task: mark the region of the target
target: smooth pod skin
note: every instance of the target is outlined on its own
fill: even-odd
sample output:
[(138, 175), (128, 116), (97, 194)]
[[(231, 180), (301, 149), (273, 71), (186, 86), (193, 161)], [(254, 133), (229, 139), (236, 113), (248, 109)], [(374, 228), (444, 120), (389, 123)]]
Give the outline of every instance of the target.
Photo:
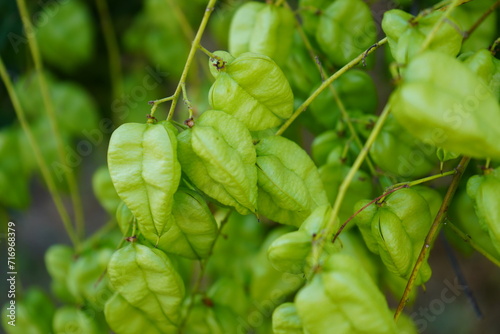
[(51, 289), (57, 298), (65, 302), (70, 303), (75, 302), (75, 296), (69, 291), (67, 278), (72, 264), (74, 261), (74, 250), (67, 245), (55, 244), (50, 247), (46, 252), (44, 258), (47, 270), (51, 277)]
[(193, 183), (197, 187), (207, 195), (224, 205), (232, 206), (241, 214), (256, 212), (257, 202), (257, 172), (255, 168), (256, 154), (251, 135), (242, 123), (235, 118), (221, 111), (210, 110), (203, 113), (195, 123), (192, 129), (182, 132), (179, 136), (179, 157), (183, 170)]
[(306, 260), (312, 248), (312, 237), (303, 231), (299, 230), (285, 234), (274, 241), (269, 248), (267, 252), (269, 261), (270, 261), (274, 268), (282, 272), (288, 272), (294, 274), (303, 273), (307, 264)]
[(469, 57), (465, 59), (464, 63), (486, 83), (490, 89), (493, 94), (500, 100), (500, 60), (494, 57), (490, 51), (486, 49), (481, 49), (476, 52)]
[(315, 275), (312, 281), (298, 292), (295, 298), (295, 305), (305, 333), (317, 334), (330, 333), (334, 329), (338, 334), (363, 333), (369, 334), (377, 333), (382, 334), (397, 333), (392, 314), (388, 307), (386, 299), (370, 276), (358, 261), (352, 257), (341, 253), (332, 255), (325, 264), (322, 272)]
[(108, 274), (113, 287), (130, 305), (139, 310), (164, 333), (174, 332), (179, 324), (181, 303), (184, 297), (184, 284), (169, 258), (161, 250), (134, 243), (115, 251), (108, 265)]
[(92, 179), (92, 185), (95, 196), (97, 197), (101, 205), (105, 208), (108, 213), (113, 214), (117, 209), (121, 201), (119, 197), (114, 188), (107, 166), (100, 166), (94, 173)]
[(285, 75), (272, 59), (266, 56), (254, 53), (244, 53), (220, 70), (209, 92), (209, 102), (213, 109), (220, 110), (232, 115), (241, 121), (251, 131), (256, 131), (269, 129), (280, 125), (293, 114), (293, 94)]
[(53, 320), (53, 330), (54, 334), (67, 334), (70, 329), (74, 333), (102, 334), (105, 330), (103, 328), (99, 328), (98, 324), (95, 318), (90, 315), (79, 308), (75, 306), (66, 305), (56, 310)]
[(169, 121), (155, 124), (126, 123), (117, 128), (111, 137), (108, 152), (108, 165), (112, 181), (119, 196), (137, 219), (139, 230), (151, 237), (149, 241), (155, 244), (160, 236), (166, 232), (165, 228), (170, 218), (173, 202), (173, 197), (179, 185), (181, 174), (181, 169), (177, 157), (177, 131)]
[(316, 39), (319, 45), (333, 63), (338, 66), (343, 66), (376, 42), (376, 27), (369, 8), (367, 4), (361, 0), (337, 0), (330, 4), (320, 18), (316, 33)]
[(257, 156), (258, 183), (259, 189), (258, 202), (259, 212), (274, 221), (298, 227), (316, 207), (327, 204), (327, 197), (317, 169), (308, 154), (297, 144), (283, 137), (277, 136), (271, 136), (262, 139), (256, 146)]
[[(401, 64), (406, 64), (421, 51), (422, 46), (427, 36), (441, 18), (443, 13), (438, 11), (425, 16), (417, 20), (410, 14), (398, 9), (395, 9), (385, 12), (382, 22), (382, 28), (387, 35), (391, 52), (396, 61)], [(433, 50), (454, 56), (459, 53), (462, 43), (463, 37), (457, 29), (458, 24), (449, 18), (440, 26), (427, 48), (429, 50)]]
[(294, 23), (295, 22), (293, 14), (288, 8), (280, 7), (270, 4), (266, 4), (258, 2), (250, 1), (241, 6), (234, 14), (229, 32), (229, 52), (235, 56), (238, 56), (246, 52), (251, 52), (265, 55), (271, 58), (278, 64), (283, 65), (286, 61), (290, 52), (293, 39)]
[(420, 140), (451, 151), (476, 158), (500, 158), (500, 147), (497, 142), (500, 137), (500, 107), (496, 98), (485, 83), (465, 65), (453, 57), (445, 54), (433, 51), (427, 51), (412, 60), (405, 71), (403, 82), (392, 94), (390, 100), (393, 115), (397, 120), (407, 131)]
[(280, 305), (275, 309), (272, 316), (273, 330), (273, 334), (304, 334), (303, 330), (302, 325), (300, 318), (297, 313), (297, 310), (294, 303), (287, 302)]
[(500, 208), (499, 204), (500, 200), (500, 167), (491, 171), (487, 174), (483, 176), (477, 175), (470, 178), (467, 184), (467, 192), (474, 202), (475, 211), (481, 225), (489, 234), (497, 251), (500, 253)]

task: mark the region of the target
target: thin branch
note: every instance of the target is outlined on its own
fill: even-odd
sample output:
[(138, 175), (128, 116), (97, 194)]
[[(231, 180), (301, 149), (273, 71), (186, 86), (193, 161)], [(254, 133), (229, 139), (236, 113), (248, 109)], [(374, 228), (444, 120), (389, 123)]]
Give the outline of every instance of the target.
[(174, 93), (170, 109), (167, 118), (168, 121), (173, 117), (179, 96), (181, 93), (181, 83), (184, 83), (197, 50), (201, 40), (203, 34), (206, 27), (211, 14), (217, 1), (218, 0), (209, 0), (208, 4), (205, 11), (204, 15), (197, 32), (192, 44), (190, 51), (178, 84), (176, 89)]
[(33, 150), (36, 160), (42, 175), (46, 183), (57, 210), (61, 218), (66, 231), (76, 250), (80, 249), (80, 242), (72, 224), (68, 213), (57, 190), (57, 188), (52, 175), (46, 162), (44, 161), (39, 144), (33, 134), (25, 115), (20, 102), (4, 64), (2, 59), (0, 57), (0, 75), (4, 83), (20, 124), (28, 139), (29, 144)]
[(447, 211), (457, 189), (463, 174), (470, 160), (470, 157), (463, 157), (456, 168), (456, 172), (449, 187), (442, 204), (430, 228), (409, 279), (394, 316), (396, 321), (404, 308), (408, 299), (408, 297), (412, 289), (421, 266), (429, 253), (430, 248), (434, 243), (440, 229), (442, 223), (446, 218)]
[(358, 64), (368, 55), (375, 51), (379, 47), (387, 42), (387, 36), (375, 44), (366, 51), (362, 53), (348, 63), (336, 72), (326, 80), (311, 94), (307, 100), (302, 103), (292, 115), (280, 128), (276, 133), (276, 135), (282, 135), (284, 132), (302, 112), (304, 112), (311, 103), (316, 98), (329, 86), (337, 79), (346, 72), (350, 69), (354, 67)]
[[(57, 122), (56, 114), (52, 99), (50, 94), (44, 72), (42, 60), (35, 34), (28, 33), (27, 38), (30, 51), (36, 70), (44, 105), (56, 143), (58, 157), (61, 163), (64, 163), (65, 159), (64, 146)], [(79, 193), (78, 185), (72, 168), (67, 168), (64, 174), (67, 181), (74, 212), (77, 234), (80, 239), (84, 236), (84, 216), (82, 202)], [(25, 0), (17, 0), (17, 4), (25, 31), (30, 32), (34, 31), (26, 5)], [(79, 241), (75, 244), (79, 245)]]
[(464, 31), (464, 36), (463, 40), (464, 40), (468, 39), (473, 32), (479, 27), (488, 16), (496, 10), (496, 8), (500, 6), (500, 0), (498, 0), (486, 10), (480, 18), (465, 32)]

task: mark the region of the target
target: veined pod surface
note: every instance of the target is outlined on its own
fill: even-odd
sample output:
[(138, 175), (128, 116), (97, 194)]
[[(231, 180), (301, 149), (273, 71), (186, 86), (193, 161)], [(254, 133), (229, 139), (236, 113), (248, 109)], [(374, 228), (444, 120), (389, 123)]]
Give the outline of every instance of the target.
[(175, 269), (170, 259), (161, 250), (134, 243), (115, 251), (108, 265), (108, 274), (112, 285), (121, 296), (131, 305), (135, 308), (142, 311), (151, 322), (163, 333), (170, 333), (176, 331), (180, 318), (180, 308), (185, 293), (183, 281)]
[(464, 63), (486, 83), (490, 89), (493, 94), (499, 99), (500, 97), (500, 60), (494, 57), (490, 51), (486, 49), (481, 49), (471, 55), (465, 59)]
[(173, 197), (178, 187), (181, 175), (181, 169), (177, 157), (177, 131), (170, 122), (162, 122), (157, 124), (126, 123), (120, 126), (111, 136), (108, 152), (108, 165), (112, 181), (118, 194), (136, 218), (141, 232), (146, 234), (155, 236), (151, 242), (156, 243), (159, 237), (166, 232), (165, 228), (170, 217), (173, 203)]
[(265, 55), (271, 58), (278, 64), (283, 65), (286, 61), (289, 55), (293, 39), (294, 25), (295, 20), (292, 12), (287, 8), (283, 7), (279, 7), (273, 4), (266, 4), (254, 1), (250, 1), (241, 6), (236, 12), (233, 17), (229, 33), (229, 52), (236, 56), (246, 52), (252, 52)]
[[(172, 216), (167, 226), (169, 232), (162, 235), (159, 240), (157, 247), (166, 252), (182, 256), (191, 259), (200, 259), (205, 258), (209, 255), (212, 244), (216, 237), (218, 229), (217, 224), (206, 203), (202, 196), (195, 192), (186, 188), (179, 188), (174, 197), (174, 205), (172, 211)], [(148, 240), (148, 235), (144, 235)]]
[(433, 51), (427, 51), (412, 60), (404, 73), (403, 82), (392, 94), (390, 100), (394, 116), (401, 125), (410, 133), (422, 141), (432, 143), (436, 146), (461, 154), (477, 158), (500, 158), (500, 147), (497, 142), (500, 137), (500, 107), (496, 98), (485, 83), (465, 65), (452, 56)]
[(124, 298), (119, 293), (115, 293), (106, 303), (104, 309), (106, 320), (111, 329), (117, 334), (135, 334), (139, 333), (158, 334), (162, 334), (161, 326), (157, 326), (156, 322), (149, 319), (145, 312), (140, 309), (133, 306)]
[(361, 0), (336, 0), (328, 6), (320, 18), (316, 33), (316, 39), (319, 45), (333, 63), (338, 66), (343, 66), (376, 42), (376, 30), (375, 23), (372, 17), (370, 9), (366, 3)]
[(222, 204), (234, 207), (239, 213), (244, 214), (256, 212), (257, 202), (257, 172), (255, 167), (256, 155), (250, 132), (242, 123), (232, 116), (221, 111), (215, 110), (210, 110), (203, 113), (192, 128), (183, 132), (178, 136), (179, 144), (179, 159), (183, 170), (193, 183), (197, 187), (207, 195)]
[(467, 183), (467, 193), (473, 201), (476, 214), (479, 222), (484, 230), (488, 231), (489, 234), (497, 251), (500, 253), (500, 204), (500, 167), (489, 171), (484, 176), (476, 175), (470, 178)]
[[(358, 215), (355, 219), (369, 249), (378, 254), (389, 271), (404, 278), (408, 279), (422, 248), (425, 238), (432, 223), (432, 219), (429, 205), (426, 200), (418, 191), (411, 188), (403, 188), (387, 196), (383, 202), (372, 205)], [(426, 260), (420, 270), (416, 280), (417, 285), (425, 283), (431, 277), (431, 269)], [(365, 201), (361, 201), (356, 204), (356, 208), (361, 207)]]
[(317, 206), (328, 204), (328, 200), (317, 169), (308, 154), (297, 144), (281, 136), (271, 136), (262, 139), (256, 146), (257, 158), (258, 184), (259, 188), (258, 201), (259, 212), (271, 219), (279, 223), (298, 226), (306, 219)]
[(264, 130), (278, 126), (292, 115), (294, 102), (292, 90), (284, 74), (272, 59), (264, 55), (249, 52), (242, 54), (229, 63), (229, 61), (220, 69), (215, 81), (209, 91), (209, 102), (213, 109), (221, 110), (234, 116), (244, 123), (250, 131)]
[(298, 292), (295, 298), (295, 305), (305, 333), (315, 334), (332, 333), (344, 334), (378, 333), (382, 334), (397, 333), (396, 327), (392, 314), (382, 293), (370, 276), (358, 261), (352, 257), (341, 253), (332, 255), (325, 264), (322, 272), (315, 275), (312, 281)]

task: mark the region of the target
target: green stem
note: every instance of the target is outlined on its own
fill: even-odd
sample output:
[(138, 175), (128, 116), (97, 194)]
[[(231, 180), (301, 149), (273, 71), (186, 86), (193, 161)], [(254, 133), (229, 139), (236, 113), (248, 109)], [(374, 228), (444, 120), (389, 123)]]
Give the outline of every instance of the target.
[(57, 210), (62, 220), (63, 224), (70, 239), (73, 244), (76, 251), (78, 252), (80, 248), (80, 242), (72, 224), (68, 213), (57, 190), (56, 185), (47, 165), (43, 158), (39, 145), (33, 134), (14, 88), (6, 69), (2, 59), (0, 57), (0, 75), (7, 89), (11, 101), (22, 128), (27, 136), (29, 144), (33, 150), (36, 160), (42, 175), (46, 183)]
[(187, 93), (185, 83), (182, 83), (181, 87), (183, 96), (183, 101), (186, 106), (187, 106), (189, 114), (188, 117), (188, 119), (192, 119), (193, 117), (193, 109), (190, 101), (187, 96)]
[(204, 53), (208, 56), (213, 59), (215, 59), (219, 61), (223, 61), (221, 57), (218, 56), (211, 52), (207, 49), (201, 45), (198, 45), (198, 48)]
[(429, 251), (437, 236), (443, 221), (445, 220), (447, 211), (457, 189), (463, 174), (470, 160), (470, 157), (463, 157), (456, 168), (456, 172), (444, 198), (441, 206), (430, 228), (411, 274), (394, 316), (396, 321), (404, 308), (408, 299), (408, 297), (412, 289), (421, 266), (428, 255)]
[(500, 267), (500, 261), (477, 244), (476, 244), (470, 236), (462, 231), (455, 225), (447, 219), (443, 225), (447, 226), (460, 237), (463, 241), (467, 243), (475, 250), (484, 256), (493, 263), (497, 266)]
[(402, 186), (406, 186), (410, 187), (423, 183), (427, 182), (447, 176), (456, 174), (456, 170), (452, 170), (447, 172), (439, 174), (433, 175), (423, 178), (407, 182), (403, 182), (395, 184), (389, 188)]
[(453, 0), (453, 1), (450, 6), (448, 6), (446, 10), (439, 20), (433, 27), (433, 28), (429, 34), (428, 34), (421, 47), (421, 52), (425, 50), (430, 44), (432, 40), (445, 20), (446, 19), (447, 19), (453, 10), (453, 9), (459, 5), (460, 5), (461, 0)]
[[(329, 240), (329, 237), (332, 233), (338, 219), (338, 214), (348, 188), (358, 170), (367, 156), (370, 149), (376, 138), (380, 132), (390, 112), (390, 104), (388, 103), (380, 115), (362, 150), (361, 151), (339, 187), (339, 189), (328, 221), (324, 231), (325, 238), (316, 244), (318, 248), (315, 254), (317, 255), (313, 260), (314, 265), (313, 268), (319, 268), (319, 259), (325, 245), (325, 240)], [(313, 271), (312, 275), (314, 275)]]
[[(332, 86), (334, 85), (329, 85), (329, 88), (342, 115), (342, 117), (355, 141), (359, 148), (364, 147), (351, 121), (343, 103), (339, 96), (337, 90)], [(312, 60), (315, 64), (320, 74), (322, 80), (325, 81), (325, 71), (322, 65), (319, 60), (315, 55), (314, 50), (297, 17), (294, 15), (296, 23), (296, 28)], [(369, 169), (372, 174), (376, 176), (376, 171), (374, 166), (369, 157), (368, 156), (366, 161)], [(291, 10), (291, 8), (287, 2), (284, 3), (286, 7)]]
[[(43, 69), (43, 65), (37, 41), (33, 33), (34, 29), (30, 21), (29, 14), (26, 7), (25, 0), (16, 0), (22, 20), (24, 29), (27, 33), (28, 44), (35, 67), (43, 99), (44, 106), (56, 141), (58, 157), (62, 164), (65, 160), (64, 148), (57, 122), (55, 110), (50, 94)], [(77, 234), (80, 239), (84, 236), (84, 217), (82, 204), (75, 176), (72, 168), (67, 168), (65, 175), (66, 180), (67, 180), (74, 212)]]
[(105, 43), (108, 53), (108, 59), (110, 70), (110, 75), (112, 87), (112, 94), (114, 99), (118, 99), (123, 91), (121, 64), (120, 53), (113, 25), (109, 14), (109, 10), (107, 0), (96, 0), (96, 3), (98, 11)]
[(276, 133), (276, 135), (282, 135), (284, 132), (302, 112), (304, 112), (311, 103), (316, 98), (329, 86), (337, 79), (347, 71), (354, 67), (358, 64), (368, 55), (375, 51), (379, 47), (387, 42), (387, 37), (385, 37), (367, 50), (359, 55), (344, 66), (336, 72), (326, 80), (311, 94), (307, 100), (302, 103), (292, 115), (280, 128)]
[(181, 92), (181, 88), (185, 81), (191, 65), (199, 45), (202, 36), (215, 5), (218, 0), (209, 0), (204, 15), (194, 39), (186, 62), (178, 84), (176, 89), (174, 93), (170, 109), (168, 114), (167, 119), (168, 120), (172, 119), (177, 103), (179, 96)]
[(174, 96), (172, 96), (148, 102), (151, 106), (152, 104), (150, 115), (153, 117), (159, 104), (169, 101), (172, 101), (174, 98)]

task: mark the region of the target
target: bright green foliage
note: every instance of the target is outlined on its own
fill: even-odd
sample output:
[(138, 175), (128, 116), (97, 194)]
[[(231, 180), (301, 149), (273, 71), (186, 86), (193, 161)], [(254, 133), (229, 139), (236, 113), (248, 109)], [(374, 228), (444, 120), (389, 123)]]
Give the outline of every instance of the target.
[(485, 176), (477, 175), (470, 178), (467, 183), (467, 192), (473, 201), (476, 214), (479, 222), (482, 229), (488, 232), (498, 252), (500, 252), (500, 208), (499, 204), (500, 198), (500, 168), (486, 171)]
[(222, 204), (232, 206), (241, 214), (246, 214), (257, 211), (257, 172), (255, 168), (256, 154), (250, 133), (241, 122), (232, 116), (218, 110), (208, 110), (200, 117), (192, 129), (182, 132), (179, 136), (179, 158), (183, 171), (197, 187), (209, 196)]
[(209, 102), (213, 109), (221, 110), (234, 116), (244, 123), (247, 128), (252, 131), (262, 130), (278, 126), (293, 113), (293, 94), (287, 80), (282, 71), (270, 57), (254, 53), (243, 53), (220, 69), (215, 81), (209, 92)]
[(294, 18), (293, 14), (289, 9), (271, 4), (265, 4), (260, 2), (250, 1), (241, 6), (235, 13), (232, 20), (229, 35), (229, 52), (236, 57), (246, 52), (251, 52), (265, 55), (274, 60), (277, 64), (281, 65), (285, 63), (289, 55), (293, 38)]
[(177, 148), (176, 129), (169, 123), (150, 124), (128, 123), (116, 129), (111, 138), (108, 153), (108, 164), (111, 177), (117, 193), (126, 204), (138, 221), (139, 230), (150, 237), (151, 242), (156, 243), (163, 233), (167, 232), (166, 227), (170, 218), (173, 202), (173, 196), (177, 189), (181, 174), (180, 165), (177, 159)]
[(336, 65), (340, 66), (344, 65), (376, 42), (376, 27), (369, 8), (367, 4), (361, 0), (336, 0), (328, 6), (320, 17), (316, 32), (316, 40), (323, 51), (327, 54), (329, 59)]
[[(418, 19), (407, 13), (399, 9), (395, 9), (385, 12), (382, 23), (382, 28), (387, 35), (390, 48), (393, 56), (398, 63), (405, 64), (420, 52), (426, 38), (438, 21), (441, 20), (443, 13), (438, 11)], [(437, 31), (427, 49), (447, 54), (451, 56), (456, 56), (460, 50), (462, 43), (462, 36), (458, 30), (456, 22), (448, 17)]]
[(316, 167), (306, 152), (295, 143), (280, 136), (271, 136), (263, 139), (256, 145), (257, 155), (258, 184), (259, 188), (258, 202), (259, 212), (272, 220), (285, 224), (299, 226), (302, 222), (316, 207), (327, 203), (326, 195)]
[[(418, 191), (411, 188), (403, 188), (389, 195), (381, 202), (371, 205), (357, 216), (355, 220), (369, 249), (380, 256), (387, 269), (393, 273), (407, 279), (411, 273), (433, 220), (429, 206), (426, 200)], [(425, 261), (417, 277), (416, 284), (423, 284), (430, 278), (431, 269)], [(369, 201), (361, 201), (356, 205), (356, 209), (365, 205)]]
[(327, 333), (334, 327), (336, 333), (397, 333), (394, 321), (385, 299), (370, 276), (355, 258), (342, 254), (334, 254), (327, 261), (322, 272), (316, 275), (310, 283), (299, 291), (295, 299), (295, 304), (305, 332), (313, 334)]
[(398, 122), (410, 133), (421, 140), (454, 152), (477, 158), (500, 158), (500, 149), (495, 140), (500, 137), (500, 107), (496, 98), (482, 80), (462, 63), (451, 56), (433, 51), (428, 51), (414, 58), (407, 67), (401, 86), (391, 94), (391, 102), (393, 113)]
[(73, 0), (62, 3), (55, 3), (50, 10), (51, 15), (47, 18), (47, 11), (40, 17), (45, 17), (46, 22), (39, 24), (35, 34), (42, 56), (53, 65), (65, 71), (70, 72), (74, 71), (77, 67), (88, 62), (94, 54), (94, 27), (90, 10), (85, 1)]
[(168, 257), (161, 250), (134, 243), (127, 246), (115, 252), (108, 265), (108, 273), (112, 286), (126, 301), (131, 306), (127, 305), (115, 296), (115, 300), (110, 300), (106, 306), (106, 317), (113, 319), (122, 318), (122, 322), (129, 318), (130, 314), (119, 312), (125, 309), (132, 310), (142, 314), (163, 333), (173, 332), (179, 324), (181, 303), (184, 296), (184, 286), (182, 281)]

